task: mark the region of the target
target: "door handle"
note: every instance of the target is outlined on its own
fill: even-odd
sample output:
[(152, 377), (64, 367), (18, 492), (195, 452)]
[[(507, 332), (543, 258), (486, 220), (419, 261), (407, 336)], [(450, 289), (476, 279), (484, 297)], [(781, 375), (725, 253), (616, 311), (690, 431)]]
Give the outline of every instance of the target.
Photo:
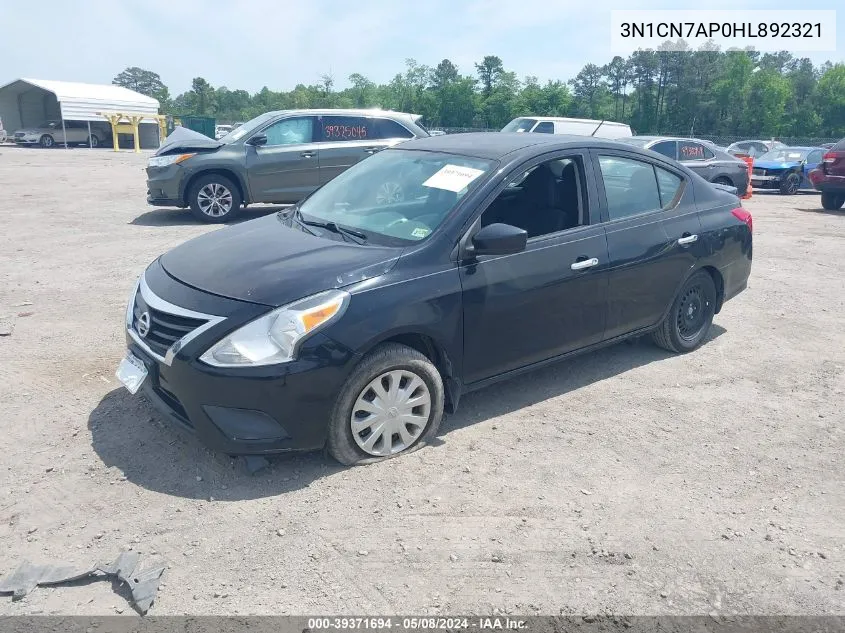
[(575, 271), (584, 270), (596, 266), (600, 261), (596, 258), (593, 258), (577, 261), (571, 264), (571, 269)]
[(315, 152), (313, 151), (305, 151), (301, 152), (300, 156), (306, 158), (311, 158), (315, 156)]
[(366, 147), (362, 149), (364, 152), (369, 154), (373, 154), (379, 151), (384, 148), (378, 147)]
[(684, 245), (691, 244), (697, 241), (698, 237), (698, 234), (690, 234), (686, 233), (676, 241), (680, 245)]

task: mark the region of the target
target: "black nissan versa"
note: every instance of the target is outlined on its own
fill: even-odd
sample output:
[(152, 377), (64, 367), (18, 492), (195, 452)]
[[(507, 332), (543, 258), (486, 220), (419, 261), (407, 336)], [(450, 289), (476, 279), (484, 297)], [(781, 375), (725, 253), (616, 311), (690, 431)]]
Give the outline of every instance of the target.
[[(125, 321), (129, 351), (116, 373), (132, 393), (141, 389), (162, 412), (213, 448), (233, 455), (324, 448), (345, 465), (389, 457), (426, 444), (436, 433), (444, 410), (455, 411), (461, 394), (570, 355), (648, 332), (658, 345), (674, 352), (689, 352), (705, 342), (715, 313), (747, 285), (752, 260), (752, 220), (735, 195), (665, 157), (624, 144), (573, 135), (465, 134), (416, 139), (373, 155), (336, 177), (293, 208), (201, 236), (161, 256), (146, 269), (130, 299)], [(386, 183), (405, 192), (401, 198), (374, 200), (371, 191)]]

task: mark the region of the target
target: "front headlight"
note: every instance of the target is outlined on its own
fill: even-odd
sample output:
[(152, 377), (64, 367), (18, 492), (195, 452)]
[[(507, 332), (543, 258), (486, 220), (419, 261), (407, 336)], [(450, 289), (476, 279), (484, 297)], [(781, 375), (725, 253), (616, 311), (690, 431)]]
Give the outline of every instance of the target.
[(216, 367), (239, 367), (258, 366), (282, 363), (294, 359), (297, 349), (304, 339), (336, 320), (343, 314), (349, 302), (349, 294), (339, 289), (320, 293), (274, 310), (232, 332), (207, 350), (201, 357), (201, 361)]
[(188, 153), (184, 154), (176, 154), (149, 158), (148, 167), (163, 167), (182, 162), (196, 155), (196, 153)]

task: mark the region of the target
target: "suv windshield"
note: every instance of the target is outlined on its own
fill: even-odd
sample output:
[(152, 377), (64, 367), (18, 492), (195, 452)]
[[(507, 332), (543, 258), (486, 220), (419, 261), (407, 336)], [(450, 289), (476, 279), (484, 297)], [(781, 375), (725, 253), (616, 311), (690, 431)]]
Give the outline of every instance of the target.
[(236, 141), (252, 132), (277, 116), (275, 111), (270, 113), (266, 113), (254, 118), (234, 129), (224, 136), (219, 139), (220, 142), (229, 143)]
[(403, 245), (424, 239), (436, 229), (468, 191), (480, 183), (494, 162), (476, 158), (431, 152), (393, 149), (382, 151), (350, 168), (329, 182), (300, 204), (299, 211), (304, 221), (316, 221), (356, 229), (373, 242), (391, 245)]
[(513, 120), (502, 129), (501, 132), (527, 132), (531, 130), (537, 122), (537, 119), (525, 118), (518, 118)]
[(794, 162), (804, 160), (809, 152), (805, 150), (790, 148), (786, 148), (782, 149), (777, 149), (764, 153), (755, 160), (763, 161), (784, 162)]

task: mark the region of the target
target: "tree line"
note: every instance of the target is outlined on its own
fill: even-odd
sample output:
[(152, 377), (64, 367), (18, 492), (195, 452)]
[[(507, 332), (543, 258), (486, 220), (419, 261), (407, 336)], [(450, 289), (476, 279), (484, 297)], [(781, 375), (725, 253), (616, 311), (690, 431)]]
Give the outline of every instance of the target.
[(266, 86), (256, 93), (224, 86), (215, 87), (202, 77), (193, 78), (192, 89), (173, 98), (157, 73), (135, 67), (124, 70), (112, 82), (159, 99), (164, 114), (215, 116), (219, 122), (245, 121), (267, 111), (300, 108), (382, 108), (421, 114), (428, 127), (499, 129), (517, 116), (564, 116), (628, 122), (637, 133), (759, 137), (845, 137), (845, 64), (826, 62), (817, 67), (807, 58), (797, 58), (787, 52), (720, 51), (716, 46), (695, 50), (638, 51), (626, 58), (617, 56), (603, 66), (589, 63), (570, 81), (549, 80), (542, 84), (535, 75), (520, 79), (496, 56), (484, 56), (467, 75), (447, 58), (432, 67), (407, 58), (404, 70), (387, 83), (377, 84), (359, 72), (348, 76), (348, 87), (337, 91), (332, 75), (324, 75), (312, 85), (299, 84), (289, 91), (275, 91)]

